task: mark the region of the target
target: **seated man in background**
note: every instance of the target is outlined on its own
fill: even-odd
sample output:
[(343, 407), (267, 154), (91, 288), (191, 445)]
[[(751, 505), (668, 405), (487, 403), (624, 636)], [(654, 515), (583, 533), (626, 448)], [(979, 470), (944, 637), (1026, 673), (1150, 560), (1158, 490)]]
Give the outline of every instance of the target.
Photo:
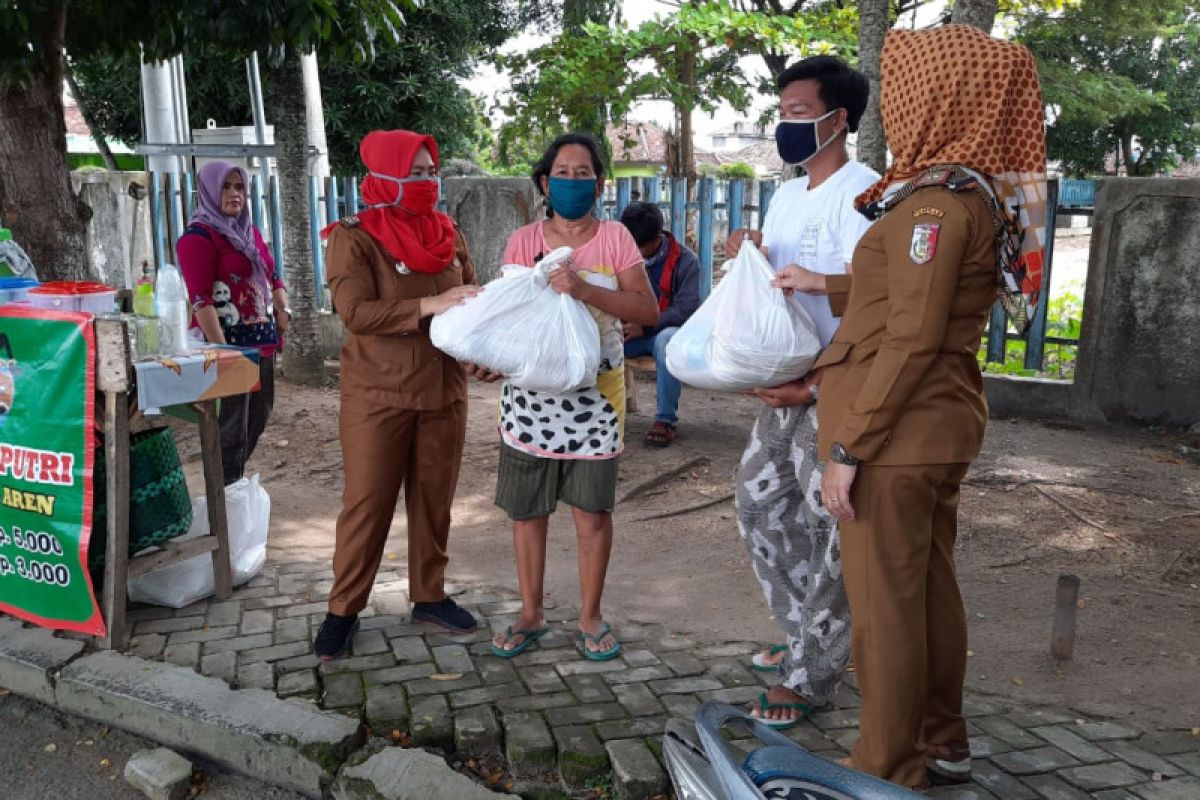
[(666, 348), (669, 341), (700, 305), (698, 257), (692, 250), (678, 242), (664, 227), (663, 215), (655, 203), (635, 202), (626, 207), (620, 222), (629, 230), (645, 260), (645, 267), (659, 304), (660, 316), (656, 329), (633, 324), (625, 324), (625, 357), (629, 359), (653, 354), (656, 362), (657, 384), (657, 405), (656, 420), (644, 440), (646, 446), (667, 447), (675, 440), (678, 422), (677, 413), (682, 384), (666, 368)]

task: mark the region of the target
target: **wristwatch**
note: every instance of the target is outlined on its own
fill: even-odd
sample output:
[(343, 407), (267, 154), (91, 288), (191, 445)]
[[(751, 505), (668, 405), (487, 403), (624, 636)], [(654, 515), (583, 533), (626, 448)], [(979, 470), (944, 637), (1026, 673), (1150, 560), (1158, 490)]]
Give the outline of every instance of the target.
[(806, 385), (814, 402), (818, 400), (819, 390), (819, 384), (815, 382), (811, 382)]
[(861, 460), (848, 453), (842, 444), (836, 442), (832, 444), (830, 454), (832, 462), (848, 466), (857, 466)]
[(290, 307), (282, 307), (276, 309), (277, 313), (281, 311), (287, 314), (290, 319), (294, 317), (294, 313)]

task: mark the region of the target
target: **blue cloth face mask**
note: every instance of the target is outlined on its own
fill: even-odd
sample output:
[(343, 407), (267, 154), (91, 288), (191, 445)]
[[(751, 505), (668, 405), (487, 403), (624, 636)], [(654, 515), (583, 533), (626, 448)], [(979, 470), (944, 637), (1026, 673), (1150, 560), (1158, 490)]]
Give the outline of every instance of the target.
[(548, 182), (549, 194), (548, 199), (550, 207), (556, 215), (568, 220), (575, 220), (583, 218), (594, 208), (596, 201), (596, 190), (598, 182), (596, 178), (574, 179), (559, 177), (549, 177)]
[(819, 142), (818, 124), (836, 113), (837, 108), (820, 117), (813, 119), (788, 119), (780, 120), (775, 129), (775, 136), (779, 155), (785, 163), (802, 165), (810, 160), (841, 135), (841, 131), (836, 132), (824, 142)]

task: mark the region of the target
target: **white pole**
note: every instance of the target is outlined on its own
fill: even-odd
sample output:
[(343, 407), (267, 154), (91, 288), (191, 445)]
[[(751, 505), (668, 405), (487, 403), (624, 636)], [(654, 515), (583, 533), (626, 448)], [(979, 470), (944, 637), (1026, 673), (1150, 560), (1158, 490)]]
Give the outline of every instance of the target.
[[(174, 100), (176, 108), (177, 140), (182, 143), (191, 143), (191, 134), (187, 100), (186, 81), (184, 66), (182, 55), (178, 55), (171, 61), (174, 77)], [(191, 159), (185, 156), (180, 156), (180, 172), (188, 172)]]
[[(146, 63), (143, 59), (141, 67), (141, 76), (143, 91), (143, 116), (146, 141), (153, 144), (178, 143), (172, 74), (170, 64), (166, 62)], [(148, 156), (147, 165), (149, 171), (163, 173), (179, 171), (179, 159), (175, 156)]]
[(302, 61), (305, 98), (307, 135), (308, 145), (317, 151), (309, 157), (309, 174), (327, 178), (330, 174), (330, 168), (317, 58), (315, 50), (301, 56)]
[[(257, 52), (253, 52), (247, 60), (247, 71), (251, 100), (252, 113), (256, 135), (257, 143), (261, 145), (267, 144), (266, 133), (265, 112)], [(264, 195), (269, 197), (270, 177), (269, 157), (263, 156), (259, 160), (260, 178)]]

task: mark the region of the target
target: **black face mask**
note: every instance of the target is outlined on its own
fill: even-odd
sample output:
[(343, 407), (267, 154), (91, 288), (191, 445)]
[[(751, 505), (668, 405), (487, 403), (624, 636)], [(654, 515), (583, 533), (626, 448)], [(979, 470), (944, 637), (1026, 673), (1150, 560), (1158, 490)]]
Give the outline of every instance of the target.
[(824, 142), (819, 142), (818, 124), (836, 113), (837, 108), (820, 117), (804, 120), (780, 120), (775, 129), (775, 136), (779, 155), (785, 163), (802, 165), (813, 158), (840, 135), (841, 131), (836, 132)]

